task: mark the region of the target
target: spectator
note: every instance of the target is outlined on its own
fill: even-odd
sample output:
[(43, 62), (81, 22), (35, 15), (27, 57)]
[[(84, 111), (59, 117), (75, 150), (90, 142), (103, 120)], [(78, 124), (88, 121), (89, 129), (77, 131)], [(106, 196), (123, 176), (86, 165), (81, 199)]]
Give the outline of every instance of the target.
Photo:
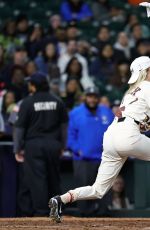
[(119, 114), (120, 110), (120, 105), (121, 101), (119, 100), (114, 100), (114, 102), (113, 102), (111, 107), (112, 109), (112, 111), (115, 116)]
[(87, 3), (83, 2), (85, 1), (77, 0), (66, 0), (68, 1), (64, 1), (61, 6), (61, 9), (60, 9), (63, 20), (68, 21), (76, 20), (79, 21), (87, 21), (91, 19), (93, 15), (92, 14), (91, 10)]
[[(12, 147), (13, 146), (9, 145), (11, 140), (12, 143), (12, 128), (8, 121), (9, 116), (15, 105), (15, 97), (13, 92), (9, 91), (4, 95), (3, 99), (2, 110), (3, 123), (4, 124), (0, 124), (0, 126), (3, 126), (3, 132), (0, 136), (0, 142), (4, 142), (2, 143), (4, 144), (0, 143), (0, 217), (15, 217), (16, 215), (16, 193), (17, 195), (16, 187), (17, 189), (16, 180), (17, 177), (16, 172), (16, 164), (14, 156), (12, 151)], [(10, 192), (11, 190), (11, 194), (10, 196)], [(1, 123), (1, 119), (0, 122)]]
[(5, 95), (4, 96), (3, 100), (2, 113), (5, 114), (10, 114), (12, 111), (15, 105), (15, 94), (11, 91), (7, 91)]
[(15, 128), (15, 124), (18, 118), (18, 114), (21, 104), (23, 100), (19, 100), (21, 101), (17, 102), (13, 108), (13, 110), (12, 110), (8, 119), (8, 122), (12, 125), (13, 129), (13, 139), (14, 141)]
[(109, 98), (106, 96), (102, 96), (100, 99), (100, 105), (106, 106), (106, 107), (110, 108), (111, 104)]
[(66, 27), (62, 25), (58, 27), (57, 27), (52, 34), (51, 30), (49, 30), (47, 35), (43, 38), (42, 44), (42, 48), (43, 50), (48, 43), (53, 43), (57, 48), (58, 53), (59, 55), (63, 54), (66, 50), (66, 42), (67, 38), (66, 33)]
[(25, 68), (25, 74), (26, 76), (30, 76), (36, 72), (37, 71), (37, 67), (34, 61), (30, 60), (26, 63)]
[(28, 59), (28, 57), (26, 49), (21, 47), (17, 47), (13, 55), (13, 60), (12, 61), (14, 65), (18, 65), (23, 66), (25, 65)]
[(99, 81), (105, 83), (107, 83), (111, 78), (113, 74), (115, 69), (115, 65), (116, 61), (114, 51), (112, 45), (108, 44), (107, 44), (103, 46), (100, 52), (98, 57), (91, 63), (90, 72), (92, 77), (93, 76), (95, 80), (95, 81)]
[[(124, 32), (125, 31), (128, 35), (129, 36), (130, 36), (131, 30), (131, 29), (135, 24), (140, 23), (138, 16), (135, 14), (129, 14), (129, 16), (128, 16), (125, 28)], [(142, 32), (142, 37), (144, 38), (148, 38), (150, 35), (149, 36), (150, 32), (149, 28), (145, 25), (145, 24), (141, 24)]]
[[(100, 160), (101, 160), (103, 135), (107, 128), (113, 120), (113, 114), (109, 108), (101, 105), (99, 105), (99, 94), (96, 88), (88, 88), (85, 92), (86, 95), (85, 99), (85, 103), (82, 104), (75, 108), (70, 112), (70, 116), (68, 134), (68, 147), (73, 153), (74, 174), (77, 187), (82, 185), (82, 186), (93, 183), (98, 169)], [(85, 201), (78, 204), (79, 209), (81, 215), (90, 215), (94, 213), (98, 207), (98, 201)], [(88, 129), (91, 132), (87, 132)]]
[(124, 23), (126, 19), (126, 16), (124, 11), (118, 6), (113, 4), (110, 8), (110, 16), (109, 14), (110, 20), (109, 21), (111, 22)]
[(132, 49), (132, 60), (140, 56), (149, 56), (150, 54), (150, 41), (147, 39), (141, 39), (136, 42), (136, 46)]
[(57, 29), (62, 26), (62, 20), (60, 15), (56, 14), (55, 14), (51, 16), (49, 20), (50, 25), (49, 32), (50, 33), (54, 35), (54, 34), (56, 30)]
[(114, 49), (116, 50), (120, 50), (118, 51), (122, 52), (122, 59), (123, 57), (129, 60), (131, 56), (131, 49), (129, 43), (128, 37), (127, 37), (126, 33), (122, 32), (121, 32), (118, 34), (118, 38), (115, 44), (114, 45)]
[(16, 37), (16, 22), (14, 20), (10, 19), (9, 20), (8, 19), (4, 25), (4, 27), (0, 35), (0, 43), (6, 51), (7, 55), (10, 56), (12, 55), (14, 51), (17, 46), (21, 45), (21, 44), (20, 40)]
[(25, 46), (29, 57), (32, 59), (36, 57), (38, 53), (39, 52), (41, 51), (43, 43), (43, 39), (44, 33), (43, 29), (40, 24), (35, 24), (32, 29), (28, 37), (26, 43), (25, 41)]
[(142, 28), (140, 24), (138, 23), (136, 24), (134, 24), (131, 28), (131, 32), (130, 45), (133, 47), (135, 47), (136, 43), (137, 42), (141, 39), (143, 38), (142, 32)]
[(67, 39), (66, 28), (61, 26), (62, 27), (58, 27), (55, 31), (55, 40), (58, 50), (59, 55), (63, 55), (66, 51), (67, 49), (66, 41)]
[(82, 75), (83, 79), (86, 79), (83, 84), (84, 84), (83, 87), (85, 88), (91, 86), (93, 86), (93, 82), (92, 81), (89, 77), (88, 71), (87, 60), (77, 52), (77, 42), (74, 40), (70, 40), (68, 43), (68, 45), (66, 53), (60, 56), (58, 61), (58, 65), (60, 69), (60, 72), (63, 74), (64, 73), (67, 66), (67, 65), (71, 59), (72, 57), (76, 57), (81, 64), (82, 66)]
[(80, 103), (80, 98), (82, 94), (82, 91), (81, 93), (79, 82), (76, 77), (69, 77), (66, 82), (66, 90), (64, 94), (63, 93), (62, 98), (67, 109), (69, 111), (74, 108), (74, 107)]
[[(114, 77), (112, 77), (110, 82), (111, 84), (112, 85), (118, 88), (119, 90), (120, 88), (126, 86), (129, 79), (130, 71), (129, 66), (129, 62), (126, 60), (121, 60), (121, 61), (117, 63), (116, 67), (116, 71), (114, 73)], [(123, 88), (122, 89), (122, 91), (124, 91)]]
[(88, 76), (84, 75), (83, 74), (83, 67), (82, 65), (76, 57), (72, 57), (66, 67), (65, 73), (63, 75), (62, 73), (61, 80), (61, 90), (62, 92), (65, 91), (65, 84), (67, 80), (68, 79), (72, 77), (75, 77), (79, 83), (81, 89), (83, 89), (87, 88), (91, 83), (90, 79), (91, 80)]
[(107, 0), (95, 0), (94, 2), (93, 0), (92, 7), (92, 8), (94, 19), (98, 20), (98, 21), (103, 23), (105, 20), (109, 20), (109, 8), (110, 10), (109, 1)]
[(75, 21), (70, 22), (67, 26), (66, 30), (67, 36), (67, 41), (72, 40), (77, 40), (77, 39), (79, 35), (79, 31), (77, 27), (77, 25)]
[(66, 84), (67, 80), (73, 77), (77, 79), (78, 83), (80, 84), (80, 88), (82, 87), (80, 81), (82, 77), (82, 66), (80, 62), (79, 62), (77, 58), (73, 57), (69, 62), (66, 67), (66, 69), (64, 73), (64, 74), (61, 75), (61, 83), (60, 87), (61, 93), (64, 93), (66, 90)]
[(14, 65), (11, 71), (11, 83), (8, 87), (8, 89), (12, 91), (13, 93), (14, 91), (15, 97), (15, 101), (17, 102), (24, 98), (26, 95), (27, 97), (27, 87), (24, 81), (25, 75), (25, 73), (23, 67), (22, 67), (18, 65)]
[(132, 209), (133, 207), (130, 202), (128, 198), (125, 194), (125, 186), (124, 179), (119, 175), (116, 179), (112, 187), (112, 197), (111, 206), (110, 204), (109, 209), (113, 209), (117, 210), (124, 209)]
[(79, 54), (86, 58), (86, 61), (87, 59), (89, 63), (90, 61), (90, 54), (92, 57), (92, 48), (94, 47), (91, 47), (90, 43), (85, 40), (81, 40), (79, 41), (78, 41), (77, 45), (77, 49)]
[(5, 84), (7, 89), (8, 85), (9, 87), (11, 83), (12, 70), (14, 65), (20, 66), (24, 68), (24, 66), (26, 63), (28, 59), (27, 53), (25, 49), (20, 47), (18, 47), (13, 54), (12, 60), (9, 61), (11, 62), (6, 63), (6, 64), (3, 69), (1, 77), (1, 79)]
[(52, 65), (50, 65), (49, 70), (48, 76), (50, 81), (52, 81), (54, 79), (58, 79), (59, 83), (60, 81), (60, 71), (58, 66), (54, 64)]
[(55, 95), (59, 97), (61, 97), (60, 92), (61, 94), (60, 89), (60, 79), (56, 78), (53, 78), (49, 80), (50, 92)]
[(122, 99), (124, 94), (127, 89), (127, 83), (129, 79), (130, 73), (129, 64), (127, 60), (122, 60), (116, 64), (116, 68), (112, 77), (111, 79), (110, 77), (109, 85), (107, 87), (107, 94), (108, 92), (110, 99), (111, 97), (111, 102), (114, 102), (116, 100), (122, 101), (120, 100)]
[(18, 15), (16, 22), (17, 27), (16, 34), (17, 38), (19, 39), (22, 44), (24, 44), (26, 42), (29, 30), (29, 24), (27, 16), (23, 14), (19, 14), (21, 15)]
[(57, 51), (55, 45), (52, 43), (48, 43), (45, 48), (43, 52), (43, 56), (40, 56), (42, 55), (36, 57), (35, 59), (35, 63), (39, 71), (44, 72), (42, 73), (47, 74), (49, 73), (49, 69), (51, 65), (57, 65)]
[(4, 133), (3, 140), (8, 140), (6, 141), (11, 140), (12, 142), (12, 128), (8, 121), (10, 114), (13, 110), (15, 106), (15, 96), (14, 92), (10, 91), (8, 91), (4, 96), (3, 98), (2, 113), (3, 118), (5, 127), (5, 131)]
[(136, 24), (139, 23), (139, 20), (136, 14), (129, 14), (129, 16), (128, 16), (125, 28), (125, 31), (129, 36), (131, 32), (131, 28)]
[(99, 50), (103, 48), (103, 46), (109, 43), (110, 43), (110, 32), (108, 27), (104, 25), (102, 25), (99, 29), (97, 37), (96, 46), (98, 49)]

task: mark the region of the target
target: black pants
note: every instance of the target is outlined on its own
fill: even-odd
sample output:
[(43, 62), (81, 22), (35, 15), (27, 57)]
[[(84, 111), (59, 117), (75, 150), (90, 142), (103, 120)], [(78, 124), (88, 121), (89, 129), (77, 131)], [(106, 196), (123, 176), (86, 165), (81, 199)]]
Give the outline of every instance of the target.
[[(60, 183), (59, 162), (59, 158), (61, 150), (61, 146), (59, 142), (55, 140), (51, 140), (47, 138), (41, 139), (33, 139), (26, 142), (25, 149), (25, 161), (23, 164), (23, 176), (20, 187), (19, 196), (19, 208), (23, 216), (32, 216), (30, 215), (37, 216), (46, 216), (49, 214), (48, 203), (49, 198), (55, 195), (60, 193)], [(28, 201), (30, 196), (30, 202)], [(29, 204), (29, 207), (26, 206)], [(32, 215), (31, 213), (32, 210)]]
[(13, 152), (12, 146), (0, 146), (0, 217), (15, 217), (16, 215), (16, 195), (17, 185), (16, 181), (17, 173), (17, 168), (15, 158)]

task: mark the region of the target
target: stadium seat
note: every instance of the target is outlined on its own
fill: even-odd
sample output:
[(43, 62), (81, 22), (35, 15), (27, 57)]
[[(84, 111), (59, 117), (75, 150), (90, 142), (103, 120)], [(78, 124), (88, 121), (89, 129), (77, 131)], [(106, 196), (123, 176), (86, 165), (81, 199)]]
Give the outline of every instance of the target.
[(5, 19), (10, 17), (14, 14), (13, 13), (12, 9), (7, 6), (3, 6), (5, 7), (0, 7), (0, 18), (1, 20), (5, 20)]

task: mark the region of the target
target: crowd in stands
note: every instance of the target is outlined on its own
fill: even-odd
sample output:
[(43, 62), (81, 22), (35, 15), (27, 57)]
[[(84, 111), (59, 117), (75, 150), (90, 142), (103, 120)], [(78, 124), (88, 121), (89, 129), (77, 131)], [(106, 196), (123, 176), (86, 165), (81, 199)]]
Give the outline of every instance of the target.
[[(103, 0), (92, 1), (91, 4), (87, 4), (86, 1), (69, 0), (60, 3), (60, 14), (51, 15), (48, 25), (46, 29), (38, 23), (30, 24), (30, 19), (23, 13), (19, 15), (15, 18), (7, 19), (2, 26), (0, 36), (0, 75), (1, 85), (0, 83), (1, 96), (7, 91), (11, 92), (10, 96), (14, 104), (25, 97), (28, 93), (24, 81), (25, 78), (38, 70), (48, 75), (51, 88), (55, 92), (68, 104), (70, 100), (70, 92), (74, 98), (72, 106), (80, 101), (77, 95), (81, 96), (83, 91), (90, 86), (97, 85), (102, 95), (108, 96), (112, 104), (117, 100), (121, 100), (123, 94), (126, 88), (126, 84), (129, 76), (129, 64), (135, 58), (141, 55), (149, 55), (150, 49), (150, 44), (149, 40), (150, 32), (148, 26), (139, 20), (139, 17), (134, 13), (129, 13), (116, 5), (110, 4), (111, 1)], [(95, 33), (92, 34), (92, 39), (83, 39), (84, 25), (86, 29), (88, 23), (92, 28), (94, 22), (98, 23)], [(111, 27), (112, 22), (117, 24), (121, 23), (122, 27), (118, 29), (114, 37), (114, 31)], [(2, 104), (1, 108), (6, 107)], [(80, 23), (83, 27), (83, 31), (80, 25)], [(124, 1), (124, 5), (128, 3)]]
[[(50, 90), (64, 101), (66, 107), (69, 113), (76, 105), (81, 104), (85, 99), (84, 91), (89, 87), (97, 86), (101, 97), (99, 103), (111, 108), (115, 111), (123, 96), (127, 88), (127, 83), (130, 76), (130, 64), (133, 59), (142, 55), (150, 56), (150, 30), (146, 18), (146, 11), (130, 4), (127, 0), (118, 1), (106, 0), (83, 1), (79, 0), (65, 0), (59, 2), (59, 7), (55, 13), (55, 0), (51, 5), (49, 10), (52, 12), (47, 21), (46, 26), (40, 23), (40, 18), (36, 21), (31, 19), (26, 11), (22, 11), (17, 15), (10, 18), (6, 18), (1, 25), (0, 36), (0, 113), (4, 120), (5, 132), (0, 135), (0, 141), (12, 141), (12, 127), (9, 122), (10, 114), (18, 109), (17, 104), (28, 95), (27, 84), (25, 79), (37, 71), (42, 72), (48, 76)], [(42, 8), (42, 1), (37, 1)], [(41, 21), (43, 16), (41, 13)]]

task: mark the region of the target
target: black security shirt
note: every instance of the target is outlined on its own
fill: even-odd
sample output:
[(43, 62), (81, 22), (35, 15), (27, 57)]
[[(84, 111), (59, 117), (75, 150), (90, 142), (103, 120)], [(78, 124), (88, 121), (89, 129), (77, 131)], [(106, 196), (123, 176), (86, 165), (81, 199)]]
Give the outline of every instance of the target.
[(64, 106), (63, 102), (49, 92), (37, 92), (35, 94), (24, 99), (20, 107), (19, 113), (18, 114), (18, 118), (16, 123), (16, 127), (19, 127), (24, 129), (25, 135), (24, 139), (26, 140), (38, 137), (43, 137), (48, 136), (55, 139), (60, 139), (60, 135), (61, 124), (67, 123), (68, 118), (66, 110)]

